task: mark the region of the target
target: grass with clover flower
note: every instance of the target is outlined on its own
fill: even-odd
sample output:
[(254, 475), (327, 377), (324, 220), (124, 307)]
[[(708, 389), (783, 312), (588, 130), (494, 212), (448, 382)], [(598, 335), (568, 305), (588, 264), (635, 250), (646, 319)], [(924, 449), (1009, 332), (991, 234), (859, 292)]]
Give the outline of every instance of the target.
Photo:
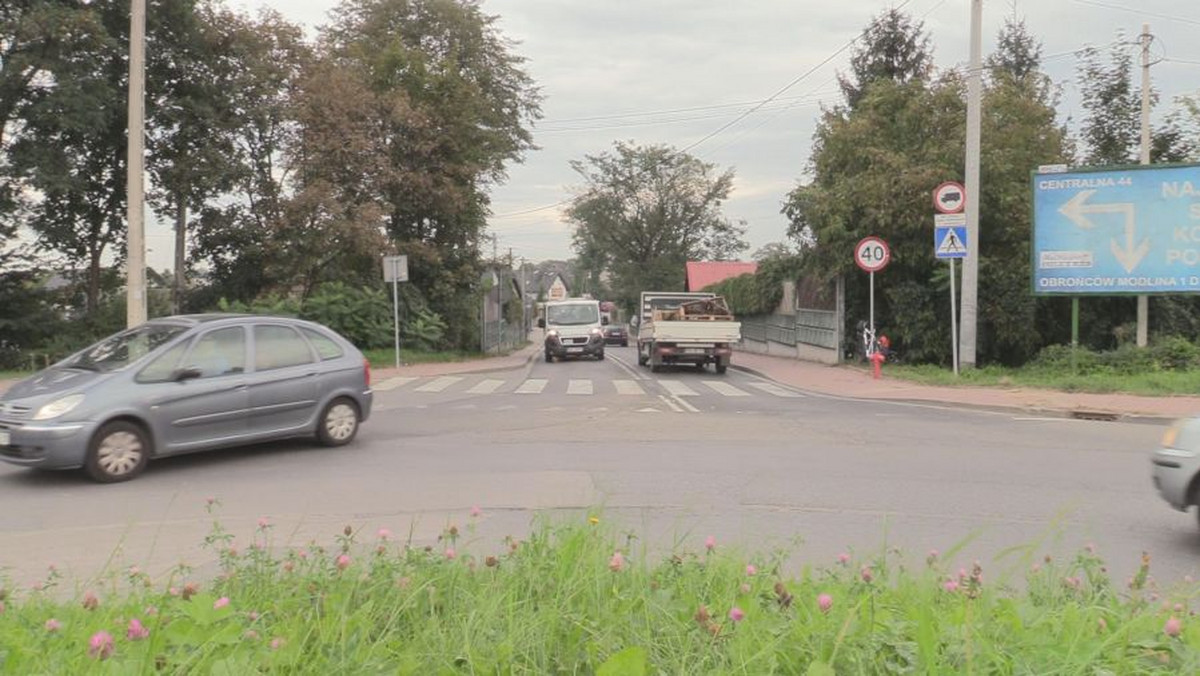
[(933, 552), (920, 570), (905, 570), (889, 552), (870, 558), (841, 557), (827, 566), (807, 566), (789, 576), (787, 553), (751, 554), (712, 541), (649, 558), (632, 534), (621, 534), (594, 518), (569, 524), (539, 520), (526, 540), (497, 542), (491, 550), (463, 544), (457, 528), (448, 528), (437, 547), (406, 546), (384, 531), (367, 536), (348, 528), (325, 546), (273, 549), (270, 523), (262, 520), (252, 545), (234, 551), (231, 536), (217, 524), (206, 543), (217, 553), (221, 571), (217, 578), (198, 582), (186, 568), (159, 582), (134, 568), (103, 589), (64, 602), (46, 590), (5, 594), (0, 614), (0, 671), (7, 673), (157, 673), (170, 674), (335, 673), (827, 674), (940, 673), (1200, 673), (1200, 622), (1190, 615), (1198, 591), (1193, 583), (1170, 592), (1153, 587), (1148, 556), (1137, 575), (1121, 586), (1110, 582), (1100, 559), (1088, 548), (1069, 561), (1037, 561), (1018, 586), (995, 582), (978, 562), (961, 568)]

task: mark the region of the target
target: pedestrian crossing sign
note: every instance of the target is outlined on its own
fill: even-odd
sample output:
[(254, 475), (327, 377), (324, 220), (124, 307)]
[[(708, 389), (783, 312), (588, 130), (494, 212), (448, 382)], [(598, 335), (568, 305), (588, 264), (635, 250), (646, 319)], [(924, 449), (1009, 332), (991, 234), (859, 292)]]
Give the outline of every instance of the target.
[(967, 254), (967, 235), (965, 226), (935, 226), (935, 256), (939, 259), (946, 259), (965, 258)]

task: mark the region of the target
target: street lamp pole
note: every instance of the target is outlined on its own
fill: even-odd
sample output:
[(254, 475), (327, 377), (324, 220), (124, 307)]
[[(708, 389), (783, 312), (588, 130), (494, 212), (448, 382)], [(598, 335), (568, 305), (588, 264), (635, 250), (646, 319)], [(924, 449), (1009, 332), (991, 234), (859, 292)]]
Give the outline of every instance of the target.
[(147, 318), (146, 296), (143, 177), (144, 169), (144, 95), (145, 55), (145, 21), (146, 7), (145, 0), (131, 0), (129, 76), (128, 100), (127, 211), (128, 230), (127, 235), (127, 326), (132, 327), (145, 322)]

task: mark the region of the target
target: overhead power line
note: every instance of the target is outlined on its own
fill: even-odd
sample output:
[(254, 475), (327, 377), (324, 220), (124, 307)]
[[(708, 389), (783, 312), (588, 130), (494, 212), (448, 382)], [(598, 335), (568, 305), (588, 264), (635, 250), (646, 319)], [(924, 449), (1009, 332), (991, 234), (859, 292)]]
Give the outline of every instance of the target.
[(1200, 26), (1200, 19), (1194, 19), (1172, 15), (1147, 11), (1139, 8), (1138, 9), (1116, 5), (1096, 0), (1073, 0), (1077, 3), (1087, 5), (1118, 11), (1136, 14), (1140, 16), (1157, 18)]
[[(721, 125), (711, 132), (681, 149), (679, 153), (687, 153), (721, 134), (770, 103), (778, 99), (789, 90), (809, 77), (818, 70), (832, 61), (860, 40), (866, 33), (868, 29), (864, 29), (825, 58), (799, 75), (769, 96), (759, 101), (733, 119)], [(538, 212), (559, 207), (570, 202), (570, 197), (556, 203), (493, 216), (494, 219), (509, 218)], [(912, 0), (904, 0), (894, 7), (895, 12), (910, 4)]]

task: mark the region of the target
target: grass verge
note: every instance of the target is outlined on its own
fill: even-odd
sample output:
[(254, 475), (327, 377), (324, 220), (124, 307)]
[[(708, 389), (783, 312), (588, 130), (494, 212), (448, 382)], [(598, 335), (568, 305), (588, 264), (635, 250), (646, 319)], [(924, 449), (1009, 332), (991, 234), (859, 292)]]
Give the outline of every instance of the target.
[(709, 541), (699, 550), (678, 549), (652, 561), (631, 534), (617, 534), (593, 516), (586, 523), (537, 524), (529, 538), (470, 551), (473, 527), (448, 527), (436, 547), (406, 547), (384, 531), (364, 537), (347, 526), (335, 545), (273, 552), (271, 526), (261, 521), (253, 543), (240, 552), (217, 523), (207, 542), (218, 554), (222, 571), (215, 581), (197, 584), (183, 567), (167, 581), (154, 581), (135, 569), (108, 582), (108, 589), (66, 602), (53, 601), (54, 573), (36, 590), (6, 598), (0, 613), (0, 669), (8, 673), (317, 674), (342, 673), (444, 674), (477, 673), (679, 674), (1096, 673), (1200, 673), (1200, 622), (1191, 617), (1196, 585), (1171, 593), (1156, 589), (1145, 556), (1139, 573), (1122, 588), (1111, 583), (1098, 556), (1085, 548), (1072, 561), (1042, 561), (1030, 568), (1022, 585), (994, 581), (979, 564), (956, 571), (952, 555), (930, 554), (923, 568), (907, 571), (886, 554), (864, 560), (845, 556), (828, 567), (805, 567), (797, 578), (783, 576), (785, 554), (742, 553)]
[(962, 385), (1000, 387), (1026, 387), (1058, 390), (1072, 392), (1109, 393), (1124, 393), (1153, 396), (1200, 395), (1200, 371), (1153, 371), (1133, 374), (1105, 373), (1072, 374), (1054, 370), (1031, 367), (1014, 369), (992, 366), (963, 371), (956, 377), (950, 369), (931, 365), (888, 365), (883, 368), (888, 376), (925, 384), (944, 386)]

